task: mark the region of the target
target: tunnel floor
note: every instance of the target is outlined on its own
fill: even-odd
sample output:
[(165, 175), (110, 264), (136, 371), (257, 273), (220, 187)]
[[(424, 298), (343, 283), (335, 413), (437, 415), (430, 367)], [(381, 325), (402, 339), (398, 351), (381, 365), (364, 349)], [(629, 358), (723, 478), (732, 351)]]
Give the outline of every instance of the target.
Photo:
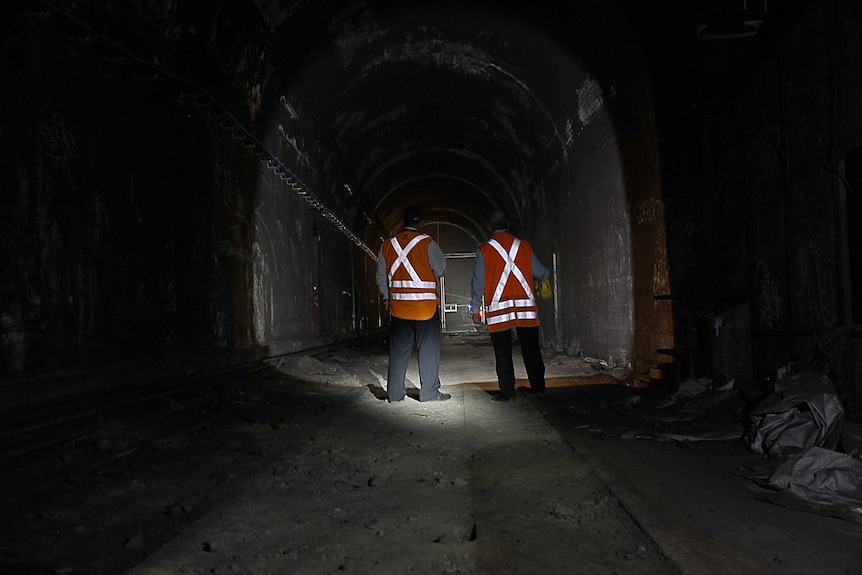
[[(235, 382), (210, 394), (175, 398), (156, 409), (109, 420), (64, 445), (10, 464), (2, 473), (4, 494), (0, 570), (4, 573), (170, 574), (189, 573), (629, 573), (858, 573), (862, 562), (862, 526), (836, 518), (798, 511), (768, 502), (745, 472), (764, 463), (733, 438), (735, 422), (724, 406), (693, 422), (672, 424), (675, 441), (657, 440), (668, 425), (650, 416), (667, 395), (660, 385), (632, 386), (625, 373), (602, 369), (592, 360), (547, 354), (549, 392), (541, 398), (519, 392), (516, 402), (493, 403), (493, 354), (486, 334), (443, 336), (441, 382), (451, 401), (419, 404), (414, 393), (400, 405), (385, 401), (386, 350), (380, 342), (334, 349), (318, 356), (294, 356), (253, 379)], [(679, 440), (694, 435), (694, 425), (717, 438), (709, 441)], [(407, 378), (416, 382), (415, 357)]]

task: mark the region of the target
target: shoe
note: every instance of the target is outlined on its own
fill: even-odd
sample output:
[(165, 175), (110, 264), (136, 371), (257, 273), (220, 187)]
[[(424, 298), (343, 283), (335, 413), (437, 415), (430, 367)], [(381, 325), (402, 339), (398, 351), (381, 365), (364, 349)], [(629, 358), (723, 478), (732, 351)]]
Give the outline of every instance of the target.
[(388, 399), (389, 403), (402, 403), (404, 400), (404, 398), (400, 398), (402, 399)]
[(428, 399), (423, 399), (425, 400), (419, 399), (423, 402), (432, 401), (443, 401), (451, 399), (451, 394), (443, 393), (438, 391), (436, 395)]
[(523, 388), (523, 391), (527, 394), (541, 397), (545, 395), (545, 391), (544, 390), (540, 391), (535, 391), (531, 388)]
[(492, 396), (491, 400), (497, 402), (503, 402), (514, 401), (514, 396), (506, 396), (498, 394), (493, 396)]

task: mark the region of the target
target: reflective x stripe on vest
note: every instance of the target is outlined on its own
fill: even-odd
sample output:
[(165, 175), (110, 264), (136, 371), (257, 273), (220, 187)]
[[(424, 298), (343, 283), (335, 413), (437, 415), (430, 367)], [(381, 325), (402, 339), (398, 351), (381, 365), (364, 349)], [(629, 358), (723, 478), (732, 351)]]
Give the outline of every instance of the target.
[[(418, 243), (429, 236), (424, 233), (416, 236), (402, 249), (396, 238), (391, 238), (390, 242), (397, 255), (388, 272), (389, 285), (391, 290), (390, 298), (400, 300), (436, 300), (436, 281), (422, 281), (408, 257), (409, 254)], [(393, 280), (394, 274), (402, 265), (410, 276), (411, 280)], [(421, 292), (399, 292), (398, 289), (409, 289), (426, 290)]]
[[(502, 257), (505, 264), (488, 308), (487, 322), (489, 326), (520, 320), (534, 320), (538, 318), (538, 313), (532, 289), (521, 270), (515, 263), (515, 259), (518, 253), (520, 245), (520, 240), (515, 238), (508, 253), (498, 241), (492, 239), (487, 243)], [(501, 301), (502, 296), (510, 275), (515, 277), (523, 289), (526, 297)]]

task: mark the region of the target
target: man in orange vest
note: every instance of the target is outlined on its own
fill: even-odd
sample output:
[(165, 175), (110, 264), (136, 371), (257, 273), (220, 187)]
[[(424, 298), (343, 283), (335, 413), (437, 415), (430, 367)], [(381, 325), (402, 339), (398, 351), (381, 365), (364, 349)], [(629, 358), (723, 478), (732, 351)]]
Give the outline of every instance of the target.
[(496, 370), (500, 392), (491, 398), (495, 401), (507, 401), (515, 399), (515, 376), (512, 355), (512, 329), (516, 330), (532, 393), (543, 394), (545, 390), (545, 367), (539, 344), (539, 317), (532, 280), (546, 281), (551, 273), (538, 259), (527, 242), (518, 238), (509, 232), (509, 219), (503, 211), (493, 211), (489, 222), (493, 231), (491, 239), (479, 246), (473, 270), (471, 310), (474, 323), (482, 323), (481, 310), (484, 297), (484, 318), (489, 330), (495, 354)]
[(387, 378), (387, 394), (390, 403), (402, 401), (406, 395), (405, 376), (414, 345), (417, 350), (420, 381), (420, 402), (448, 400), (452, 395), (440, 392), (439, 368), (440, 360), (440, 323), (438, 307), (437, 279), (445, 274), (446, 266), (445, 256), (435, 241), (428, 235), (419, 232), (416, 227), (423, 219), (423, 212), (420, 206), (411, 205), (406, 208), (404, 215), (404, 228), (383, 243), (379, 252), (376, 279), (377, 285), (390, 311), (389, 362)]

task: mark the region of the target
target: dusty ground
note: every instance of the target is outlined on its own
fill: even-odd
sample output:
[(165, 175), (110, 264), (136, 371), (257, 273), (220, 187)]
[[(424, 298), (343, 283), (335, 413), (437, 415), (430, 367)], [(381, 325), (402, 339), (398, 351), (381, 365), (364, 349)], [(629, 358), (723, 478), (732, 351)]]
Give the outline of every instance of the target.
[[(382, 380), (386, 370), (385, 348), (338, 349), (324, 357), (294, 357), (260, 377), (230, 384), (219, 408), (216, 396), (176, 398), (156, 411), (102, 422), (90, 433), (63, 447), (7, 468), (2, 474), (4, 494), (0, 532), (0, 573), (172, 574), (399, 573), (582, 573), (586, 574), (735, 573), (780, 573), (860, 573), (862, 528), (831, 518), (811, 516), (758, 502), (736, 467), (758, 459), (732, 443), (636, 441), (624, 436), (629, 432), (643, 433), (648, 404), (661, 399), (654, 389), (637, 389), (617, 382), (624, 375), (582, 359), (548, 357), (549, 393), (541, 399), (523, 395), (510, 404), (492, 403), (493, 358), (486, 337), (444, 337), (442, 379), (452, 401), (419, 404), (415, 392), (403, 404), (386, 403)], [(827, 544), (811, 540), (811, 530), (826, 534)], [(792, 528), (777, 533), (775, 522)]]

